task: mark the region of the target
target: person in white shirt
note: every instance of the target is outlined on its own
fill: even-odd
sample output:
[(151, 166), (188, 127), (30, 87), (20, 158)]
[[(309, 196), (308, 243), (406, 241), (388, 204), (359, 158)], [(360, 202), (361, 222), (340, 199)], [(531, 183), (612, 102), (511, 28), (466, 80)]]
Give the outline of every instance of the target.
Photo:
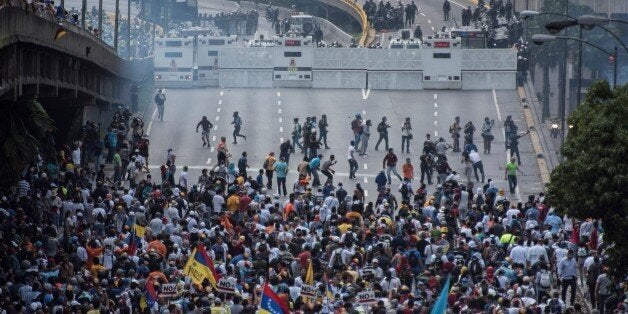
[(355, 174), (358, 168), (357, 160), (356, 160), (354, 156), (356, 151), (355, 146), (355, 141), (351, 141), (347, 151), (347, 157), (349, 164), (349, 179), (355, 179)]
[(544, 261), (548, 262), (549, 260), (546, 249), (543, 246), (543, 241), (541, 240), (537, 240), (535, 245), (531, 247), (527, 250), (527, 259), (531, 266), (532, 265), (536, 264), (543, 256), (544, 260)]
[(513, 263), (515, 263), (525, 267), (527, 259), (527, 250), (523, 245), (523, 240), (519, 239), (517, 243), (512, 249), (509, 256), (513, 261)]
[(516, 204), (511, 204), (511, 205), (510, 209), (506, 212), (506, 216), (508, 225), (511, 225), (513, 219), (513, 215), (515, 220), (518, 216), (519, 218), (520, 212), (518, 208), (517, 210)]
[(188, 172), (188, 167), (186, 166), (184, 166), (179, 178), (179, 186), (186, 189), (187, 191), (188, 187), (189, 177), (187, 170)]

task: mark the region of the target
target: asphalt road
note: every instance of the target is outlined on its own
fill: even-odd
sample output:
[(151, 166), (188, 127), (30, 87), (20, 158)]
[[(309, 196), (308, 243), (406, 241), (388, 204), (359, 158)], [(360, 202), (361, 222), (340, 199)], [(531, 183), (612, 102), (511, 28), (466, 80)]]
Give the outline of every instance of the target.
[[(165, 161), (167, 148), (172, 148), (177, 157), (178, 175), (184, 165), (189, 166), (193, 184), (203, 168), (210, 168), (216, 165), (216, 155), (215, 147), (221, 136), (227, 136), (229, 149), (233, 156), (230, 161), (235, 163), (243, 151), (247, 151), (250, 166), (249, 175), (255, 177), (267, 154), (272, 151), (278, 153), (280, 141), (290, 138), (293, 117), (299, 117), (301, 122), (308, 116), (327, 114), (329, 122), (329, 140), (330, 150), (320, 150), (326, 160), (333, 153), (337, 160), (335, 182), (341, 181), (346, 187), (353, 188), (355, 183), (361, 183), (364, 189), (374, 194), (376, 190), (374, 178), (381, 168), (384, 155), (382, 145), (378, 153), (373, 150), (377, 137), (375, 126), (385, 115), (392, 126), (389, 133), (390, 145), (401, 159), (397, 169), (401, 172), (401, 164), (408, 156), (415, 166), (415, 176), (420, 176), (419, 165), (419, 154), (426, 132), (437, 138), (442, 136), (451, 144), (448, 128), (455, 116), (460, 115), (462, 123), (472, 120), (479, 130), (485, 116), (495, 119), (494, 133), (496, 137), (491, 154), (482, 156), (487, 178), (494, 179), (498, 187), (508, 190), (503, 168), (507, 159), (502, 132), (503, 120), (510, 114), (522, 131), (525, 126), (515, 91), (410, 91), (291, 89), (237, 89), (203, 88), (205, 89), (166, 90), (167, 99), (164, 122), (153, 119), (157, 116), (153, 110), (147, 129), (151, 140), (150, 161), (156, 181), (160, 181), (157, 168)], [(346, 153), (349, 142), (353, 137), (349, 123), (357, 112), (365, 119), (371, 119), (374, 125), (367, 156), (358, 156), (359, 168), (356, 180), (349, 180)], [(529, 137), (522, 137), (520, 147), (524, 174), (519, 176), (518, 196), (538, 193), (541, 189), (538, 170)], [(200, 134), (195, 133), (195, 126), (204, 114), (216, 127), (211, 132), (212, 148), (202, 148)], [(414, 138), (411, 142), (411, 154), (400, 154), (401, 136), (401, 125), (405, 117), (410, 117), (414, 128)], [(232, 144), (232, 113), (237, 110), (243, 118), (242, 134), (247, 135), (247, 140), (238, 139), (238, 144)], [(291, 155), (288, 183), (289, 188), (296, 178), (296, 166), (303, 154), (298, 153)], [(461, 173), (463, 169), (459, 154), (448, 152), (451, 167)], [(393, 177), (393, 189), (397, 189), (399, 181)], [(478, 131), (474, 139), (481, 145), (481, 139)], [(418, 187), (418, 180), (413, 180), (414, 185)]]

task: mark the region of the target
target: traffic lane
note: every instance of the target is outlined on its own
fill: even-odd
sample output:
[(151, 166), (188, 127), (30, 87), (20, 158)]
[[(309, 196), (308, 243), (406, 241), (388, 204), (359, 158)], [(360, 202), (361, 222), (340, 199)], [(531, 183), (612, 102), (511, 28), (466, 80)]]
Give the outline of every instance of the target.
[(203, 115), (207, 116), (211, 120), (217, 104), (216, 100), (219, 94), (219, 90), (212, 88), (202, 89), (166, 89), (167, 100), (164, 107), (164, 122), (160, 121), (153, 112), (153, 119), (150, 123), (150, 157), (153, 165), (160, 165), (166, 162), (167, 149), (171, 148), (177, 157), (176, 164), (180, 166), (205, 164), (209, 154), (209, 148), (202, 146), (200, 129), (198, 135), (195, 130), (197, 124)]

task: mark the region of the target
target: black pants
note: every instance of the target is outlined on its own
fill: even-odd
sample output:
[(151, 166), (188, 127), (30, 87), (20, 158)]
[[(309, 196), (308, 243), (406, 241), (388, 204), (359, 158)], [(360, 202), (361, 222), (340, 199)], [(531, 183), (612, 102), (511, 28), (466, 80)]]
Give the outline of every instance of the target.
[(566, 297), (567, 290), (570, 286), (571, 288), (570, 294), (571, 292), (570, 299), (570, 304), (573, 305), (575, 301), (576, 289), (576, 277), (569, 279), (563, 279), (561, 283), (562, 287), (562, 292), (561, 296), (563, 301), (567, 304)]
[(517, 161), (519, 165), (521, 165), (519, 149), (518, 150), (518, 145), (511, 145), (510, 150), (510, 156), (512, 157), (516, 155)]
[(517, 186), (517, 179), (516, 175), (509, 175), (507, 176), (510, 192), (511, 194), (515, 194), (515, 190)]
[(234, 143), (237, 143), (237, 137), (241, 137), (245, 139), (246, 141), (246, 136), (240, 134), (241, 126), (237, 126), (234, 128), (233, 135)]
[(405, 145), (405, 152), (408, 152), (409, 154), (410, 140), (410, 136), (402, 136), (402, 140), (401, 151), (403, 154), (404, 150), (404, 143)]
[(450, 11), (446, 10), (444, 12), (444, 21), (448, 21), (449, 19), (449, 12)]
[(351, 179), (355, 178), (355, 174), (358, 168), (358, 164), (356, 160), (354, 159), (350, 159), (348, 160), (350, 168), (349, 174), (349, 178)]
[(283, 190), (283, 196), (285, 196), (287, 195), (286, 182), (286, 177), (280, 178), (281, 177), (277, 177), (278, 194), (282, 194), (282, 188)]
[(272, 185), (273, 175), (274, 171), (272, 170), (265, 170), (265, 173), (267, 178), (267, 182), (266, 186), (268, 190), (272, 189)]
[(386, 132), (381, 132), (380, 131), (378, 140), (375, 146), (375, 150), (378, 150), (378, 147), (380, 143), (381, 143), (383, 139), (385, 142), (386, 152), (389, 148), (388, 139), (388, 133)]
[(478, 170), (480, 171), (482, 179), (481, 182), (484, 183), (485, 177), (485, 175), (482, 161), (478, 161), (480, 162), (475, 163), (472, 165), (473, 167), (475, 177), (478, 182), (480, 181), (478, 175)]
[(330, 147), (328, 146), (327, 141), (327, 132), (321, 132), (318, 139), (319, 143), (322, 143), (326, 149)]
[(321, 173), (327, 177), (327, 179), (325, 183), (329, 183), (328, 182), (333, 185), (333, 173), (332, 175), (331, 171), (324, 169), (325, 170), (321, 170)]
[(591, 305), (591, 308), (594, 309), (596, 308), (596, 296), (595, 289), (596, 283), (595, 281), (591, 282), (587, 281), (587, 285), (588, 287)]
[(424, 178), (427, 177), (428, 183), (428, 184), (432, 184), (432, 175), (433, 171), (431, 167), (421, 167), (421, 179), (420, 181), (423, 185), (424, 181)]
[(460, 135), (458, 134), (454, 134), (452, 135), (453, 143), (453, 152), (460, 152)]

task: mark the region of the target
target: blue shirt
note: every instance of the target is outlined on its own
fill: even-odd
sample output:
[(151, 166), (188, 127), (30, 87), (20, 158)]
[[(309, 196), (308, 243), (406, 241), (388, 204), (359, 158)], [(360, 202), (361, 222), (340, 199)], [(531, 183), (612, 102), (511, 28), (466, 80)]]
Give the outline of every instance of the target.
[(561, 279), (569, 279), (576, 278), (577, 276), (577, 264), (575, 258), (563, 258), (559, 263), (557, 270), (558, 274)]
[(274, 165), (277, 178), (284, 178), (287, 176), (288, 168), (287, 164), (283, 161), (277, 161)]
[(316, 157), (309, 162), (309, 167), (311, 170), (316, 169), (319, 167), (320, 163), (320, 158)]
[(551, 226), (551, 230), (550, 230), (552, 234), (556, 234), (559, 232), (562, 221), (561, 218), (553, 214), (551, 214), (545, 219), (544, 224), (549, 225)]

